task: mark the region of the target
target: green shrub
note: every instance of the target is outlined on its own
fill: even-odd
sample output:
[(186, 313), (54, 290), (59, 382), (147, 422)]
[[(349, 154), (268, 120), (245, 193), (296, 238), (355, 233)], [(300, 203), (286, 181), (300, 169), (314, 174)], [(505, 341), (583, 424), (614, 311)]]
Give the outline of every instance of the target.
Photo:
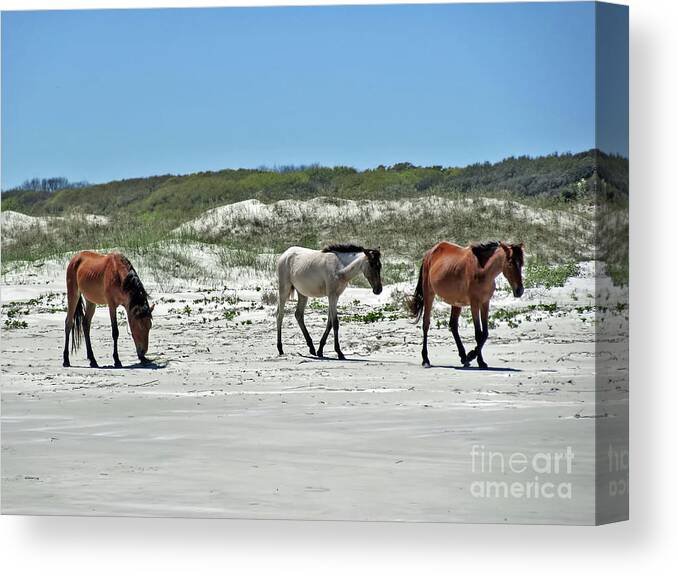
[(563, 287), (568, 279), (579, 275), (578, 265), (571, 261), (570, 263), (553, 265), (539, 264), (528, 264), (524, 269), (524, 284), (526, 288), (543, 287), (548, 288), (559, 287)]

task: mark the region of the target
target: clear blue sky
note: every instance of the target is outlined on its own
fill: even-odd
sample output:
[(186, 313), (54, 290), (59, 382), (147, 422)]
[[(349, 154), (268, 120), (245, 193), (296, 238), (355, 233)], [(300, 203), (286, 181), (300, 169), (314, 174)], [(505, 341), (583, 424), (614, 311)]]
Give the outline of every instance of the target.
[(32, 177), (62, 176), (96, 182), (137, 176), (263, 165), (313, 163), (367, 167), (407, 160), (416, 164), (462, 165), (514, 155), (586, 150), (594, 146), (594, 9), (592, 3), (461, 5), (30, 12), (2, 13), (2, 186), (4, 190)]

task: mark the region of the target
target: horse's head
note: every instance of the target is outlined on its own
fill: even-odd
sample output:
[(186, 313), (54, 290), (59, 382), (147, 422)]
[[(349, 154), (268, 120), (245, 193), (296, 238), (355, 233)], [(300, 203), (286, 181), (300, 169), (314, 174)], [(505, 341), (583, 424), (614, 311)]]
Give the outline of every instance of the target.
[(128, 314), (130, 329), (135, 345), (138, 357), (141, 362), (147, 362), (145, 356), (147, 352), (149, 343), (149, 333), (152, 326), (152, 314), (155, 304), (149, 306), (147, 302), (145, 304), (131, 308)]
[(148, 299), (148, 295), (136, 271), (126, 258), (123, 259), (128, 268), (128, 272), (122, 284), (122, 288), (129, 298), (126, 307), (130, 330), (134, 341), (138, 357), (141, 362), (146, 362), (145, 355), (148, 349), (149, 333), (152, 326), (152, 313), (155, 305), (149, 305)]
[(511, 286), (514, 296), (520, 298), (524, 292), (522, 273), (522, 269), (524, 264), (523, 243), (517, 244), (506, 244), (500, 241), (500, 247), (504, 250), (505, 256), (505, 262), (502, 271)]
[(366, 256), (365, 264), (363, 266), (363, 273), (373, 289), (373, 293), (379, 295), (382, 291), (381, 268), (380, 253), (379, 249), (365, 249), (364, 253)]

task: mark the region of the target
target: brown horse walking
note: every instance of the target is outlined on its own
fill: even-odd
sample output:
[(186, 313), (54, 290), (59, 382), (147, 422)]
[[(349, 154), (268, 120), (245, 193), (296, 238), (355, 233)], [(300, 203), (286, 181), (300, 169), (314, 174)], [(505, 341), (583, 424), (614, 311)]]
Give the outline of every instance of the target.
[[(482, 349), (488, 337), (488, 324), (489, 302), (495, 290), (495, 279), (501, 272), (508, 279), (515, 297), (521, 297), (524, 291), (522, 276), (522, 268), (524, 263), (523, 244), (508, 244), (496, 241), (462, 247), (448, 242), (440, 242), (428, 251), (424, 256), (415, 293), (408, 303), (411, 314), (417, 321), (423, 316), (423, 331), (422, 366), (430, 367), (427, 346), (427, 339), (433, 302), (436, 295), (452, 306), (449, 325), (454, 337), (462, 364), (467, 367), (476, 357), (480, 368), (488, 368), (482, 356)], [(463, 306), (470, 306), (475, 330), (476, 347), (467, 355), (459, 335), (458, 320)]]
[(67, 270), (67, 314), (65, 324), (65, 345), (63, 355), (63, 367), (70, 367), (69, 354), (69, 336), (73, 336), (72, 349), (73, 353), (78, 349), (83, 334), (91, 367), (98, 367), (92, 348), (90, 338), (91, 321), (97, 305), (108, 305), (111, 322), (113, 342), (113, 356), (115, 367), (122, 367), (118, 354), (117, 342), (119, 333), (116, 312), (118, 306), (122, 305), (126, 311), (131, 332), (136, 348), (137, 356), (142, 363), (148, 362), (145, 357), (148, 347), (149, 334), (152, 324), (152, 313), (154, 306), (149, 306), (147, 293), (135, 269), (125, 256), (116, 252), (104, 255), (89, 251), (78, 252), (70, 261)]

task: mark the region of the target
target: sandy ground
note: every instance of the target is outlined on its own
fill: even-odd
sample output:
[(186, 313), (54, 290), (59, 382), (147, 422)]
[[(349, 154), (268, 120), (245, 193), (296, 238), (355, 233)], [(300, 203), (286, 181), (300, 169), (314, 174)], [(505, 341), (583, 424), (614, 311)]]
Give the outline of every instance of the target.
[[(460, 369), (451, 334), (446, 329), (447, 310), (441, 305), (430, 338), (431, 370), (420, 367), (420, 328), (401, 318), (374, 322), (342, 321), (340, 335), (347, 361), (337, 361), (330, 343), (325, 361), (308, 356), (290, 304), (284, 327), (285, 357), (276, 356), (274, 306), (262, 304), (257, 290), (161, 293), (153, 292), (157, 304), (149, 354), (155, 363), (149, 367), (137, 366), (131, 339), (122, 326), (121, 349), (122, 369), (112, 369), (110, 329), (106, 310), (98, 310), (92, 330), (94, 349), (102, 369), (89, 369), (83, 350), (71, 357), (72, 369), (60, 367), (63, 338), (63, 279), (45, 275), (7, 276), (2, 290), (4, 322), (8, 306), (35, 298), (24, 329), (2, 329), (2, 513), (484, 522), (592, 523), (594, 510), (594, 373), (593, 312), (574, 308), (592, 303), (593, 280), (590, 274), (551, 291), (529, 290), (521, 301), (499, 292), (492, 309), (556, 302), (561, 313), (533, 312), (517, 326), (501, 322), (492, 330), (484, 354), (491, 370)], [(569, 484), (571, 497), (477, 495), (486, 482)], [(508, 457), (564, 454), (569, 448), (574, 455), (571, 468), (537, 472), (507, 469)], [(389, 302), (389, 289), (377, 298), (367, 290), (351, 289), (342, 298), (342, 318), (365, 313)], [(323, 309), (309, 309), (306, 322), (316, 342), (325, 323)], [(471, 451), (499, 453), (506, 460), (481, 468)], [(462, 327), (468, 348), (472, 331), (468, 323)], [(238, 311), (228, 320), (223, 310)]]

